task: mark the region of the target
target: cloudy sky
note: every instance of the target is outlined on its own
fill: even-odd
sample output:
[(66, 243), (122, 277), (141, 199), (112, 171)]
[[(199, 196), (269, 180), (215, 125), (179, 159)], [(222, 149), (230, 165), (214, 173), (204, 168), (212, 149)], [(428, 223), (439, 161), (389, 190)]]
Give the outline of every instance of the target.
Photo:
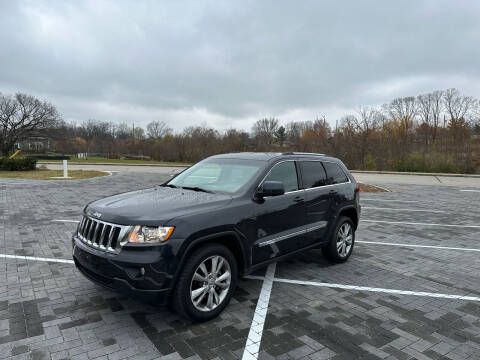
[(325, 114), (332, 124), (344, 114), (355, 111), (359, 105), (378, 105), (398, 96), (415, 95), (433, 90), (454, 87), (469, 95), (480, 97), (480, 1), (256, 1), (14, 1), (0, 0), (0, 93), (26, 92), (55, 103), (65, 120), (80, 122), (90, 118), (115, 122), (129, 122), (144, 126), (152, 120), (163, 120), (177, 131), (186, 126), (201, 123), (221, 129), (233, 127), (248, 129), (257, 118), (274, 115), (283, 123), (293, 120), (310, 120)]

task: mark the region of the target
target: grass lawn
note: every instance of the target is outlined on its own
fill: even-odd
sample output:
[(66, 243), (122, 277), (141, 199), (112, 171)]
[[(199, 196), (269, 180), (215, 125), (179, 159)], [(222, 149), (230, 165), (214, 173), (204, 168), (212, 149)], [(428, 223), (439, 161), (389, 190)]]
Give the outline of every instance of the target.
[(7, 178), (33, 179), (36, 180), (63, 180), (86, 179), (96, 177), (106, 176), (110, 174), (101, 171), (87, 170), (74, 170), (68, 171), (68, 176), (71, 178), (65, 179), (53, 179), (53, 177), (58, 177), (63, 176), (63, 170), (56, 170), (36, 169), (38, 170), (24, 171), (0, 171), (0, 177)]
[[(101, 157), (90, 157), (87, 159), (79, 159), (72, 156), (69, 162), (74, 163), (78, 162), (79, 163), (107, 163), (130, 164), (146, 164), (144, 165), (154, 164), (152, 165), (158, 164), (176, 166), (180, 165), (187, 166), (191, 165), (190, 163), (172, 162), (163, 162), (147, 160), (138, 160), (116, 159), (112, 159)], [(62, 160), (39, 160), (39, 162), (51, 162), (53, 163), (62, 162)]]

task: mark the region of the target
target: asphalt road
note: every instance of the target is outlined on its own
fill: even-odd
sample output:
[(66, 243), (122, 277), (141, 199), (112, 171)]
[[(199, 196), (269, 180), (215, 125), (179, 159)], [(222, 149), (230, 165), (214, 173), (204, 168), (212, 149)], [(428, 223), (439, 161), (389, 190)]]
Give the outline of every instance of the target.
[[(460, 186), (472, 188), (480, 188), (480, 177), (463, 177), (441, 176), (432, 175), (432, 176), (421, 175), (389, 174), (361, 173), (354, 173), (354, 177), (361, 182), (375, 184), (410, 184), (423, 185), (446, 186)], [(75, 165), (71, 164), (68, 168), (74, 170), (78, 169), (91, 170), (109, 171), (153, 173), (165, 175), (171, 175), (183, 170), (183, 167), (155, 166), (140, 166), (118, 165), (95, 165), (89, 164)], [(62, 169), (62, 164), (50, 164), (46, 165), (49, 169)]]
[(219, 318), (204, 324), (191, 324), (170, 311), (146, 305), (96, 286), (81, 275), (72, 264), (70, 239), (85, 203), (118, 192), (149, 187), (167, 179), (166, 168), (155, 168), (154, 172), (119, 172), (107, 177), (67, 181), (41, 181), (0, 179), (0, 358), (27, 359), (307, 359), (480, 359), (480, 193), (471, 186), (417, 185), (375, 181), (378, 185), (390, 188), (391, 193), (361, 193), (362, 217), (352, 257), (344, 264), (332, 264), (324, 260), (319, 250), (308, 251), (278, 264), (267, 273), (263, 270), (241, 281), (231, 303)]
[[(163, 175), (167, 175), (181, 171), (185, 168), (184, 167), (162, 166), (129, 165), (107, 165), (85, 164), (68, 164), (68, 169), (75, 170), (95, 170), (102, 171), (125, 172), (154, 173)], [(63, 169), (62, 164), (42, 163), (38, 163), (37, 167), (42, 165), (49, 169), (55, 170), (59, 170)]]

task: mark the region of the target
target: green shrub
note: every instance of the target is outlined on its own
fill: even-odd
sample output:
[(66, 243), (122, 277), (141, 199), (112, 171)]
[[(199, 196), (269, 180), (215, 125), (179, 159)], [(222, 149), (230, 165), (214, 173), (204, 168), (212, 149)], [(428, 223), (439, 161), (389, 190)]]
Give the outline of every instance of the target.
[(32, 154), (27, 156), (27, 157), (32, 158), (38, 160), (70, 160), (70, 156), (61, 155), (49, 154)]
[(11, 159), (7, 158), (3, 157), (5, 158), (0, 158), (0, 170), (14, 171), (18, 171), (35, 170), (37, 161), (36, 159), (28, 158), (15, 158)]
[(376, 170), (377, 168), (376, 160), (370, 153), (366, 155), (364, 159), (364, 163), (363, 168), (366, 170)]
[(451, 156), (439, 153), (432, 153), (426, 154), (412, 153), (407, 155), (402, 159), (396, 159), (394, 167), (396, 171), (411, 172), (422, 172), (445, 173), (449, 173), (466, 172), (466, 169), (462, 169), (456, 164)]

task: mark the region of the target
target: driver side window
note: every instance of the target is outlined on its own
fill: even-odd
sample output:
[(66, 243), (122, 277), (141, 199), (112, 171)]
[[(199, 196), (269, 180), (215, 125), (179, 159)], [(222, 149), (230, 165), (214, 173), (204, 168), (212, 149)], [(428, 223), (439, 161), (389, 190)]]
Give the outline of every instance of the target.
[(276, 165), (272, 168), (270, 172), (267, 176), (264, 181), (279, 181), (283, 183), (285, 192), (288, 192), (298, 190), (298, 182), (295, 161), (285, 161), (287, 162), (282, 162)]

